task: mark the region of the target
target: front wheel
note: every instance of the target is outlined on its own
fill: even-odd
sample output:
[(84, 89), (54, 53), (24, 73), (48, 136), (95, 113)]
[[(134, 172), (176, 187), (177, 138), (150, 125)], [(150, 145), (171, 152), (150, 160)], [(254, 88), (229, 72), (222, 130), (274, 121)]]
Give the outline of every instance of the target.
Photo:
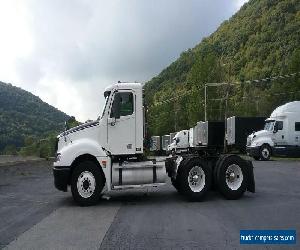
[(83, 206), (88, 206), (96, 204), (99, 200), (102, 191), (105, 183), (105, 179), (103, 173), (97, 164), (92, 161), (85, 161), (80, 163), (75, 168), (71, 180), (71, 188), (72, 194), (74, 201)]
[(201, 159), (195, 159), (197, 158), (189, 160), (185, 165), (184, 164), (181, 168), (178, 178), (179, 189), (182, 194), (187, 196), (190, 200), (197, 201), (203, 200), (203, 199), (207, 193), (211, 186), (212, 177), (211, 168), (204, 163)]
[(260, 149), (260, 158), (264, 161), (268, 161), (270, 159), (271, 155), (271, 148), (267, 145), (262, 145)]

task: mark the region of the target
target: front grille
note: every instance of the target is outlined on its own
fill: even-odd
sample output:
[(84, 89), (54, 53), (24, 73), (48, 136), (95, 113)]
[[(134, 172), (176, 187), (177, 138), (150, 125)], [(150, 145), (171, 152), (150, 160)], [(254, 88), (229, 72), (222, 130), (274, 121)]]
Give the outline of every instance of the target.
[(250, 146), (251, 142), (250, 138), (247, 138), (247, 144), (245, 145)]

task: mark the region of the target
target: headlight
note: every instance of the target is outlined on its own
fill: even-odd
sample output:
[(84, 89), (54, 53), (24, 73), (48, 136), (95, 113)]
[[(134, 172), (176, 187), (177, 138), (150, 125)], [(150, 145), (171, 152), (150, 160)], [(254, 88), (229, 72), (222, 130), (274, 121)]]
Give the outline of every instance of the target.
[(61, 154), (60, 153), (56, 153), (55, 162), (59, 162), (61, 158)]

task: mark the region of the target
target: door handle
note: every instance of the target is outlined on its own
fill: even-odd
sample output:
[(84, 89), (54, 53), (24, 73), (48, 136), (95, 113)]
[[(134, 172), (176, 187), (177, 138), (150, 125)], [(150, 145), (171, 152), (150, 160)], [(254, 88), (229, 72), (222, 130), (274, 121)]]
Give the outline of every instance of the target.
[(282, 135), (282, 139), (284, 139), (284, 135)]

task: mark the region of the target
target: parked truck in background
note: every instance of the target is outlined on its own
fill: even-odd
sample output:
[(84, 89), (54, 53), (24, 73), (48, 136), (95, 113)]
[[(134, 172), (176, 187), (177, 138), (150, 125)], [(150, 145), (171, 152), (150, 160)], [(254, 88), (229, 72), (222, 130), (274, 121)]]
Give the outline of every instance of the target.
[(293, 101), (295, 102), (290, 102), (276, 108), (272, 113), (268, 119), (266, 119), (264, 129), (259, 131), (255, 132), (248, 136), (247, 141), (247, 153), (255, 159), (258, 160), (269, 160), (272, 155), (277, 156), (281, 156), (300, 157), (300, 101)]
[(168, 145), (167, 150), (170, 153), (174, 153), (172, 154), (178, 153), (187, 152), (187, 151), (189, 147), (189, 130), (184, 130), (177, 132), (173, 139), (173, 141)]
[(207, 151), (214, 151), (219, 152), (222, 150), (224, 143), (224, 139), (225, 129), (223, 121), (208, 121), (204, 122), (199, 120), (196, 125), (188, 130), (183, 130), (177, 133), (172, 143), (168, 146), (168, 151), (179, 154), (186, 153), (187, 151), (192, 152), (196, 152), (203, 151), (203, 149), (207, 149)]
[(175, 136), (178, 132), (174, 132), (170, 133), (171, 144)]
[(138, 83), (118, 83), (107, 88), (104, 93), (105, 105), (102, 113), (96, 121), (86, 123), (61, 133), (57, 138), (57, 151), (53, 169), (55, 188), (66, 192), (70, 186), (74, 200), (81, 205), (92, 205), (98, 202), (103, 191), (121, 190), (152, 187), (157, 187), (165, 184), (169, 176), (173, 185), (179, 192), (191, 200), (202, 200), (213, 185), (223, 195), (229, 199), (238, 199), (246, 190), (254, 192), (255, 188), (252, 163), (234, 155), (211, 155), (207, 157), (200, 154), (192, 154), (170, 157), (163, 161), (156, 159), (147, 159), (144, 153), (145, 127), (145, 117), (142, 85)]
[(163, 152), (166, 154), (167, 154), (168, 150), (168, 146), (171, 142), (171, 137), (168, 133), (167, 135), (163, 135), (161, 141), (162, 139), (161, 145), (163, 146), (161, 147)]
[(161, 151), (161, 137), (159, 136), (151, 136), (150, 143), (150, 152), (153, 152), (159, 154)]

